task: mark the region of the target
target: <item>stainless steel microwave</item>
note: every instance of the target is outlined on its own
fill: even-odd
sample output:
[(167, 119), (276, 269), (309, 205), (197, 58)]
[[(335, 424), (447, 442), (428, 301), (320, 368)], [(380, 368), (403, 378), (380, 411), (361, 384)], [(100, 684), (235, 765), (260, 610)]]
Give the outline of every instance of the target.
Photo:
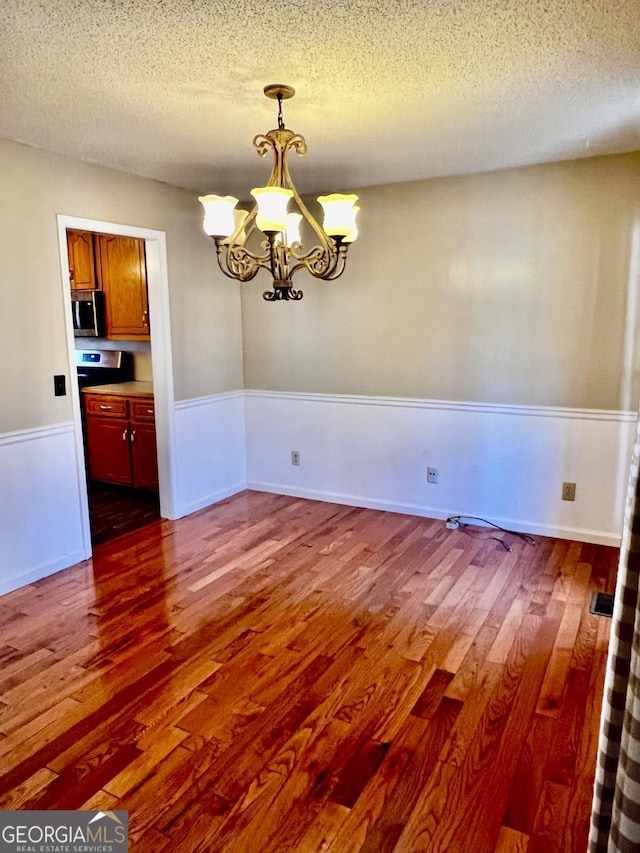
[(73, 324), (75, 337), (105, 337), (103, 292), (99, 290), (72, 290), (71, 295)]

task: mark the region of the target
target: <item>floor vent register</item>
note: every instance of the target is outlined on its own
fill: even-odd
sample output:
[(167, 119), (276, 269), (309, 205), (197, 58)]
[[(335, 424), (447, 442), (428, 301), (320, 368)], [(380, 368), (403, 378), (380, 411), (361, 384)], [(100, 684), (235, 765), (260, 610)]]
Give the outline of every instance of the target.
[(610, 594), (599, 592), (595, 592), (592, 597), (590, 608), (589, 607), (590, 612), (594, 614), (608, 617), (612, 617), (613, 611), (614, 596)]

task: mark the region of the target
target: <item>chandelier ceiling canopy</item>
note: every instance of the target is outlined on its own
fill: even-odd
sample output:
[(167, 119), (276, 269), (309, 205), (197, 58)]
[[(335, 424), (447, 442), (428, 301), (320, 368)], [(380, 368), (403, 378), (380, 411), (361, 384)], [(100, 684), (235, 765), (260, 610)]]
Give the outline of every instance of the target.
[[(324, 214), (322, 227), (308, 209), (295, 188), (289, 172), (287, 157), (291, 149), (301, 156), (307, 152), (305, 137), (285, 127), (282, 111), (282, 101), (293, 97), (295, 91), (290, 85), (272, 84), (264, 88), (265, 96), (278, 100), (278, 127), (254, 138), (253, 143), (259, 156), (265, 157), (272, 150), (274, 157), (272, 173), (266, 186), (252, 189), (251, 194), (255, 200), (250, 210), (237, 209), (238, 199), (231, 196), (206, 195), (199, 198), (204, 208), (203, 229), (215, 242), (219, 266), (226, 275), (242, 282), (252, 280), (260, 269), (266, 269), (273, 277), (273, 288), (262, 295), (267, 301), (300, 300), (304, 294), (293, 287), (292, 276), (303, 268), (315, 278), (330, 280), (338, 278), (345, 269), (348, 247), (357, 237), (356, 215), (358, 211), (356, 195), (335, 193), (317, 198)], [(261, 241), (252, 238), (257, 229), (267, 238)], [(309, 238), (316, 243), (307, 250), (304, 241)]]

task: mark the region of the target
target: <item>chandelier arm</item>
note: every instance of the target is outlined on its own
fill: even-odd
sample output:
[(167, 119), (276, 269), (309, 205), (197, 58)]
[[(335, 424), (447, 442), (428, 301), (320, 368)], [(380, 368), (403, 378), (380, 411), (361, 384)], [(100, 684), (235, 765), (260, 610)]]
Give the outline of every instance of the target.
[(346, 254), (339, 256), (338, 262), (330, 275), (323, 276), (324, 281), (334, 281), (342, 275), (346, 268), (347, 264), (347, 258)]
[(324, 276), (324, 280), (334, 280), (340, 277), (346, 268), (348, 245), (341, 244), (338, 250), (338, 254), (336, 263), (330, 275)]
[(299, 262), (291, 269), (291, 277), (298, 269), (305, 268), (313, 277), (325, 280), (331, 280), (340, 276), (344, 270), (346, 259), (347, 247), (333, 243), (328, 254), (321, 246), (316, 246), (304, 256), (295, 256)]
[(230, 246), (225, 246), (221, 240), (214, 238), (216, 245), (216, 255), (219, 267), (225, 276), (236, 280), (247, 281), (254, 277), (257, 273), (258, 269), (251, 275), (241, 275), (238, 269), (230, 264), (229, 259)]
[(240, 282), (246, 282), (252, 280), (257, 274), (259, 267), (257, 266), (241, 270), (235, 266), (228, 266), (226, 262), (224, 264), (220, 255), (218, 259), (220, 268), (226, 276)]
[(325, 254), (320, 246), (314, 246), (305, 256), (294, 256), (298, 262), (293, 266), (290, 273), (291, 277), (300, 269), (306, 269), (309, 273), (315, 277), (319, 277), (326, 266), (324, 262)]
[[(221, 269), (227, 276), (245, 281), (252, 279), (259, 269), (271, 270), (271, 254), (266, 240), (261, 244), (267, 251), (260, 256), (246, 248), (246, 243), (257, 228), (255, 221), (258, 208), (254, 208), (231, 236), (220, 243), (216, 243), (218, 254), (218, 261)], [(224, 251), (224, 267), (221, 255)], [(251, 274), (247, 277), (247, 270), (252, 270)], [(243, 237), (240, 243), (239, 237)]]
[(269, 256), (256, 256), (245, 250), (248, 257), (243, 263), (248, 267), (250, 266), (251, 272), (249, 276), (246, 280), (252, 279), (260, 269), (264, 269), (271, 273), (271, 262)]
[[(328, 274), (333, 265), (335, 250), (335, 245), (331, 239), (326, 234), (316, 219), (311, 213), (298, 192), (294, 185), (289, 172), (286, 156), (284, 156), (282, 166), (286, 185), (292, 190), (294, 199), (304, 219), (312, 228), (320, 242), (323, 255), (326, 259), (326, 267)], [(304, 263), (305, 258), (300, 258), (300, 260)], [(304, 265), (311, 271), (306, 263)], [(307, 256), (313, 252), (313, 249)]]
[[(218, 256), (218, 261), (219, 267), (223, 274), (227, 277), (237, 281), (242, 281), (242, 282), (250, 280), (253, 276), (244, 277), (240, 277), (232, 272), (231, 273), (221, 260), (220, 256)], [(257, 269), (255, 274), (253, 275), (257, 274)]]
[(317, 255), (303, 258), (291, 268), (290, 275), (290, 279), (299, 269), (305, 269), (312, 277), (320, 279), (327, 279), (332, 275), (337, 263), (337, 259), (332, 259), (329, 265), (325, 254), (320, 247), (316, 247)]
[(257, 256), (239, 244), (226, 245), (221, 241), (216, 241), (217, 258), (220, 269), (226, 276), (242, 281), (248, 281), (254, 278), (260, 268), (270, 270), (270, 255)]

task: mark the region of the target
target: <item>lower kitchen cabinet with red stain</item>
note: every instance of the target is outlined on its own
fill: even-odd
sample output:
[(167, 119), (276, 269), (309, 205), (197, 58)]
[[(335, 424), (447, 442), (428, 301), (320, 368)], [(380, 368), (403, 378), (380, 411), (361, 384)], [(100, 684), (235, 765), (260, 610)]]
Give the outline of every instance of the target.
[(158, 490), (157, 456), (153, 392), (146, 390), (150, 383), (134, 381), (112, 385), (96, 386), (83, 389), (83, 408), (85, 427), (87, 466), (90, 480), (112, 483), (150, 490)]

